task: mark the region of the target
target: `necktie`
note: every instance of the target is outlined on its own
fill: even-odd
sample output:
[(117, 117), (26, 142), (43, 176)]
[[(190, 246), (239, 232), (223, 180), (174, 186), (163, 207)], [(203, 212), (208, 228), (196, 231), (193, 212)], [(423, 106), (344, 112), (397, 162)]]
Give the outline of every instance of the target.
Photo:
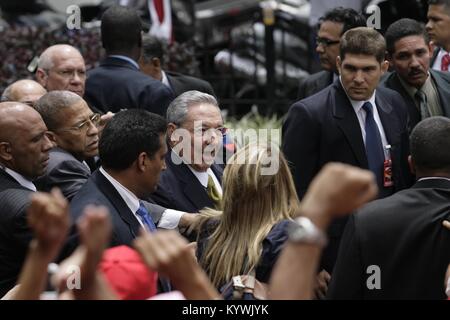
[(424, 92), (420, 90), (418, 90), (415, 95), (415, 96), (419, 103), (419, 105), (421, 116), (421, 120), (430, 117), (430, 114), (428, 109), (427, 98)]
[(441, 65), (441, 71), (448, 71), (450, 63), (450, 57), (449, 53), (446, 53), (446, 54), (442, 56)]
[(209, 197), (212, 200), (216, 207), (220, 207), (219, 206), (221, 200), (221, 196), (216, 187), (212, 177), (209, 174), (208, 177), (208, 182), (206, 190)]
[(136, 213), (141, 219), (143, 223), (147, 228), (150, 232), (156, 231), (156, 227), (148, 211), (142, 202), (140, 200), (140, 206), (136, 212)]
[(383, 177), (384, 155), (381, 137), (378, 127), (374, 119), (373, 114), (373, 105), (369, 102), (365, 102), (362, 108), (365, 110), (366, 114), (365, 128), (366, 136), (365, 145), (369, 169), (375, 174), (379, 188), (383, 187)]

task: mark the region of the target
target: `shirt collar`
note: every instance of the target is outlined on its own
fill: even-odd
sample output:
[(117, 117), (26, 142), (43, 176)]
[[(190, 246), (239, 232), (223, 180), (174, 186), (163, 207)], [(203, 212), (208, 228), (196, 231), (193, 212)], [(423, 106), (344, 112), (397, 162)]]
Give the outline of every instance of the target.
[(7, 167), (4, 168), (4, 169), (6, 173), (7, 173), (11, 176), (22, 186), (26, 188), (35, 192), (38, 191), (33, 183), (33, 182), (26, 178), (22, 175), (11, 169)]
[(376, 94), (376, 90), (375, 89), (372, 95), (368, 100), (358, 101), (354, 100), (349, 97), (345, 88), (343, 84), (342, 83), (342, 79), (340, 76), (339, 79), (344, 90), (350, 102), (356, 113), (358, 113), (361, 109), (365, 102), (370, 102), (374, 108), (376, 106), (375, 101)]
[(171, 88), (171, 86), (169, 82), (168, 78), (165, 72), (162, 69), (161, 74), (162, 72), (162, 78), (161, 82), (168, 87)]
[(122, 55), (111, 55), (108, 57), (124, 60), (130, 63), (134, 66), (139, 70), (140, 69), (138, 63), (129, 57)]
[[(170, 155), (176, 158), (174, 159), (180, 159), (180, 161), (181, 161), (186, 164), (186, 165), (198, 180), (202, 185), (206, 188), (208, 184), (208, 175), (213, 175), (214, 177), (214, 174), (211, 168), (208, 168), (207, 171), (203, 172), (198, 171), (194, 169), (188, 164), (184, 161), (184, 159), (180, 157), (177, 153), (172, 150), (171, 152), (172, 154)], [(179, 162), (177, 161), (177, 163), (181, 163)]]
[[(410, 85), (399, 76), (397, 75), (400, 81), (400, 82), (409, 95), (414, 98), (416, 93), (417, 93), (418, 89)], [(423, 90), (430, 86), (431, 84), (431, 79), (430, 74), (428, 71), (428, 76), (426, 81), (422, 86), (420, 89), (420, 90), (425, 91)]]
[(102, 168), (104, 167), (100, 167), (100, 171), (105, 177), (114, 187), (125, 202), (131, 211), (134, 213), (139, 209), (140, 205), (139, 200), (134, 193), (133, 193), (119, 182), (106, 172), (107, 171)]

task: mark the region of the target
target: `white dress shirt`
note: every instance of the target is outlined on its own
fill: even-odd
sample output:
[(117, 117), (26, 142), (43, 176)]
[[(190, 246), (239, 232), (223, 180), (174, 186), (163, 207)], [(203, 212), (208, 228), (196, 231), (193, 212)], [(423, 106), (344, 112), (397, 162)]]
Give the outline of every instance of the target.
[[(442, 58), (444, 55), (450, 53), (441, 48), (439, 51), (437, 56), (432, 67), (433, 70), (441, 71), (442, 62)], [(449, 69), (450, 71), (450, 68)]]
[(26, 178), (22, 175), (9, 168), (5, 167), (4, 166), (4, 171), (14, 178), (20, 185), (32, 191), (36, 192), (37, 190), (33, 182)]
[[(364, 144), (366, 143), (366, 134), (365, 130), (366, 112), (362, 107), (365, 102), (371, 102), (373, 109), (373, 116), (378, 128), (380, 135), (384, 153), (386, 159), (390, 158), (389, 150), (387, 148), (388, 144), (384, 129), (376, 106), (375, 98), (376, 94), (376, 89), (370, 99), (362, 101), (357, 101), (352, 99), (347, 95), (356, 114), (358, 119), (361, 131)], [(341, 82), (342, 84), (342, 79)]]
[[(101, 166), (100, 171), (105, 177), (114, 187), (132, 212), (142, 227), (145, 229), (143, 222), (140, 218), (136, 213), (140, 206), (139, 200), (134, 193), (129, 190), (105, 171)], [(166, 209), (163, 213), (157, 225), (160, 228), (169, 229), (173, 229), (177, 228), (181, 217), (185, 213), (179, 211), (170, 209)]]

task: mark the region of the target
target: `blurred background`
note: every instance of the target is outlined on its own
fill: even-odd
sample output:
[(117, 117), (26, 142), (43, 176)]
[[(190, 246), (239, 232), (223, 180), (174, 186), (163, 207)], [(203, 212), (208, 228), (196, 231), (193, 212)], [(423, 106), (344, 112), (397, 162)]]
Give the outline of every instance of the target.
[[(249, 114), (260, 114), (271, 119), (284, 114), (296, 98), (299, 80), (319, 70), (314, 41), (317, 19), (328, 7), (349, 6), (364, 13), (368, 5), (377, 4), (381, 11), (381, 33), (392, 22), (404, 16), (426, 22), (427, 0), (392, 0), (378, 1), (356, 0), (351, 1), (297, 0), (264, 1), (256, 0), (171, 0), (172, 33), (167, 44), (166, 69), (196, 76), (209, 81), (213, 86), (222, 108), (227, 115), (237, 119)], [(9, 84), (18, 79), (33, 78), (38, 56), (46, 47), (58, 43), (68, 43), (80, 49), (89, 69), (97, 65), (104, 55), (100, 39), (100, 18), (104, 10), (114, 4), (133, 6), (139, 11), (144, 27), (144, 32), (148, 32), (152, 26), (147, 0), (0, 0), (0, 93)], [(81, 29), (67, 30), (66, 20), (70, 16), (66, 12), (69, 5), (79, 5), (81, 12)]]

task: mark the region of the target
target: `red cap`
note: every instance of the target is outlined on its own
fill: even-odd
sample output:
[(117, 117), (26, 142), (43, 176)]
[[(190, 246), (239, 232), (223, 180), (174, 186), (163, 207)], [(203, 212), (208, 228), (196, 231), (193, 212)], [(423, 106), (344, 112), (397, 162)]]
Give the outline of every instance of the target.
[(121, 300), (140, 300), (147, 299), (155, 295), (157, 290), (157, 273), (149, 270), (137, 252), (130, 247), (122, 245), (105, 250), (101, 261), (99, 265), (99, 269), (104, 275), (108, 283), (117, 294)]

